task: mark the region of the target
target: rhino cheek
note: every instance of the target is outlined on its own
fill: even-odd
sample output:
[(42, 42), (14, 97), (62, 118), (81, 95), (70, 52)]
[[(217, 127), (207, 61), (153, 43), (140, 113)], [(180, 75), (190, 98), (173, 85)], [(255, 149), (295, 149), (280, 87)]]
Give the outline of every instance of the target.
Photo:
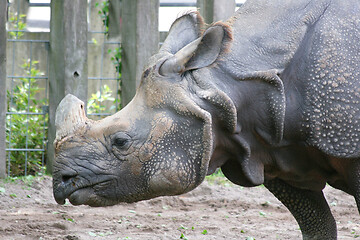
[(149, 191), (156, 196), (163, 195), (175, 195), (190, 191), (202, 182), (204, 176), (201, 174), (203, 166), (204, 154), (207, 149), (203, 142), (203, 127), (204, 123), (201, 121), (191, 121), (185, 118), (176, 119), (167, 116), (158, 121), (150, 133), (148, 141), (141, 150), (141, 159), (144, 165), (144, 174), (148, 177)]
[[(161, 161), (166, 161), (161, 164), (159, 168), (154, 171), (149, 180), (149, 190), (157, 195), (176, 195), (184, 193), (191, 190), (189, 187), (194, 185), (196, 181), (196, 177), (190, 168), (189, 164), (185, 164), (182, 162), (186, 160), (176, 158), (169, 158), (165, 160), (158, 159)], [(171, 163), (168, 162), (171, 161)]]
[(157, 195), (164, 195), (162, 194), (171, 195), (175, 195), (181, 193), (181, 192), (178, 188), (178, 183), (175, 179), (173, 175), (172, 177), (171, 174), (167, 174), (167, 173), (160, 170), (152, 176), (151, 177), (149, 183), (149, 189)]

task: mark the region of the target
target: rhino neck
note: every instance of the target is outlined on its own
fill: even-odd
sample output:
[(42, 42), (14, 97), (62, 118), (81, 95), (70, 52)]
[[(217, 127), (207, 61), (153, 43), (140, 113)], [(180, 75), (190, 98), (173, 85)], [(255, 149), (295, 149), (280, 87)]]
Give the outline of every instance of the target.
[[(247, 162), (256, 163), (259, 161), (248, 161), (256, 155), (251, 155), (253, 147), (257, 148), (258, 144), (256, 138), (251, 134), (256, 124), (260, 126), (266, 119), (255, 119), (249, 115), (253, 114), (257, 117), (261, 112), (261, 108), (255, 109), (256, 104), (261, 104), (262, 101), (256, 92), (252, 93), (250, 87), (253, 87), (252, 82), (248, 81), (252, 85), (246, 86), (246, 81), (239, 81), (232, 78), (230, 74), (223, 72), (221, 68), (214, 67), (198, 69), (192, 73), (191, 81), (193, 81), (191, 85), (199, 106), (210, 113), (212, 120), (213, 142), (213, 150), (208, 169), (208, 174), (214, 172), (218, 167), (229, 166), (230, 162), (232, 168), (238, 169), (238, 173), (244, 172), (241, 174), (236, 174), (236, 180), (232, 175), (233, 172), (226, 172), (229, 174), (228, 178), (234, 182), (244, 186), (254, 186), (262, 183), (263, 179), (263, 174), (258, 175), (250, 173), (255, 171), (262, 173), (261, 169), (263, 166), (260, 164), (248, 166)], [(254, 86), (254, 90), (259, 89)]]
[(225, 70), (240, 79), (242, 75), (256, 71), (266, 71), (270, 69), (276, 69), (280, 72), (285, 68), (298, 49), (300, 44), (309, 28), (323, 15), (329, 4), (329, 0), (312, 1), (308, 0), (272, 1), (271, 2), (265, 1), (247, 1), (228, 22), (232, 26), (233, 34), (233, 41), (229, 53), (223, 56), (222, 66)]
[[(264, 175), (264, 160), (268, 165), (272, 160), (270, 152), (273, 145), (286, 144), (284, 141), (276, 142), (277, 137), (273, 129), (275, 120), (269, 110), (269, 95), (275, 95), (277, 90), (274, 86), (262, 79), (251, 78), (242, 80), (234, 79), (231, 73), (224, 72), (223, 68), (214, 66), (197, 70), (192, 73), (194, 83), (189, 85), (195, 85), (193, 92), (195, 92), (199, 102), (199, 106), (211, 114), (212, 119), (214, 140), (212, 157), (209, 166), (208, 174), (212, 173), (217, 167), (222, 167), (225, 174), (231, 181), (244, 186), (255, 186), (263, 183)], [(235, 174), (234, 169), (238, 169), (238, 173), (244, 174)]]

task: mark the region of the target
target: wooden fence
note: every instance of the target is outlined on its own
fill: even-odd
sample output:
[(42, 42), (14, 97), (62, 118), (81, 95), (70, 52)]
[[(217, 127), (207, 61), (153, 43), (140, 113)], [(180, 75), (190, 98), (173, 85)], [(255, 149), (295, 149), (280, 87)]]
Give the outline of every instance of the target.
[[(88, 0), (75, 1), (71, 0), (51, 0), (51, 15), (49, 49), (48, 100), (49, 104), (48, 109), (49, 116), (48, 129), (47, 160), (46, 164), (48, 173), (52, 173), (52, 163), (54, 156), (53, 142), (55, 135), (54, 117), (57, 105), (66, 94), (70, 93), (75, 95), (86, 103), (88, 96), (88, 29), (88, 18), (87, 14)], [(122, 25), (121, 29), (122, 65), (122, 76), (121, 101), (123, 106), (131, 100), (139, 83), (143, 68), (148, 58), (157, 52), (159, 44), (158, 19), (159, 9), (159, 0), (122, 0), (121, 7)], [(8, 173), (6, 165), (7, 157), (6, 131), (5, 127), (7, 107), (6, 102), (6, 81), (8, 77), (6, 71), (6, 45), (9, 41), (6, 32), (7, 10), (7, 1), (0, 1), (0, 110), (0, 178), (5, 177)], [(197, 6), (208, 23), (219, 20), (223, 20), (232, 15), (235, 9), (235, 0), (197, 0)]]

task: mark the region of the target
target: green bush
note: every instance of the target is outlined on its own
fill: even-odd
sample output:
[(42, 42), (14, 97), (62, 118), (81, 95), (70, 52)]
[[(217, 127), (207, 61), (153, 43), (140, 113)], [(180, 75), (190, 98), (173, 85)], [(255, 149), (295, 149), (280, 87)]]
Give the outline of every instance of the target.
[(113, 53), (113, 56), (110, 58), (114, 66), (116, 71), (118, 74), (118, 80), (117, 84), (119, 85), (119, 88), (117, 93), (118, 99), (114, 101), (114, 103), (116, 107), (116, 111), (119, 111), (122, 107), (121, 99), (122, 83), (121, 79), (122, 73), (122, 63), (121, 59), (122, 53), (122, 48), (120, 47), (118, 47), (113, 50), (109, 49), (108, 52), (109, 54)]
[(103, 22), (105, 29), (105, 34), (108, 34), (109, 15), (109, 0), (105, 0), (107, 1), (104, 1), (99, 4), (98, 1), (96, 4), (95, 2), (95, 7), (99, 7), (101, 9), (98, 12)]
[(109, 86), (105, 85), (101, 88), (101, 91), (97, 91), (96, 93), (92, 94), (90, 99), (88, 100), (87, 107), (87, 112), (88, 114), (99, 113), (109, 112), (115, 109), (115, 106), (113, 105), (108, 109), (106, 108), (105, 103), (107, 101), (115, 102), (115, 98), (110, 95), (112, 95), (112, 91)]
[[(34, 78), (43, 75), (37, 68), (38, 61), (33, 61), (31, 62), (28, 60), (21, 66), (28, 77), (14, 80), (15, 85), (11, 90), (11, 92), (7, 91), (7, 111), (14, 114), (7, 114), (6, 125), (6, 139), (8, 148), (15, 149), (42, 149), (45, 144), (45, 139), (47, 135), (47, 114), (43, 114), (43, 106), (47, 105), (47, 100), (43, 99), (39, 100), (37, 94), (45, 89), (39, 88), (38, 79)], [(18, 176), (30, 174), (33, 175), (42, 170), (43, 157), (46, 156), (43, 151), (11, 151), (8, 153), (10, 156), (10, 174), (13, 176)]]
[(26, 24), (25, 21), (26, 15), (24, 14), (20, 14), (18, 17), (18, 13), (14, 13), (10, 12), (8, 22), (8, 26), (10, 30), (8, 32), (9, 34), (9, 38), (13, 39), (17, 39), (21, 38), (24, 34), (24, 32), (21, 32), (26, 28)]

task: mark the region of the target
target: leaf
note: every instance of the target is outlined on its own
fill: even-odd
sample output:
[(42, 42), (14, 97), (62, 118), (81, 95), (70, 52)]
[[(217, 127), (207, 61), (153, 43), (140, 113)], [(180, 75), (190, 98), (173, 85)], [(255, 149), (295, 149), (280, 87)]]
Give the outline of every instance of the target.
[(205, 228), (205, 230), (203, 230), (202, 234), (204, 235), (208, 234), (208, 232)]
[(89, 235), (93, 237), (96, 237), (97, 235), (97, 234), (92, 232), (88, 232)]
[(181, 225), (178, 229), (179, 230), (187, 230), (188, 228)]
[(9, 195), (11, 198), (17, 198), (17, 195), (14, 193), (13, 193)]
[(260, 215), (265, 217), (266, 215), (266, 213), (261, 211), (259, 213)]
[(180, 238), (181, 239), (189, 240), (188, 239), (188, 238), (183, 235), (185, 234), (181, 233)]
[(6, 191), (4, 187), (0, 187), (0, 193), (5, 193)]

